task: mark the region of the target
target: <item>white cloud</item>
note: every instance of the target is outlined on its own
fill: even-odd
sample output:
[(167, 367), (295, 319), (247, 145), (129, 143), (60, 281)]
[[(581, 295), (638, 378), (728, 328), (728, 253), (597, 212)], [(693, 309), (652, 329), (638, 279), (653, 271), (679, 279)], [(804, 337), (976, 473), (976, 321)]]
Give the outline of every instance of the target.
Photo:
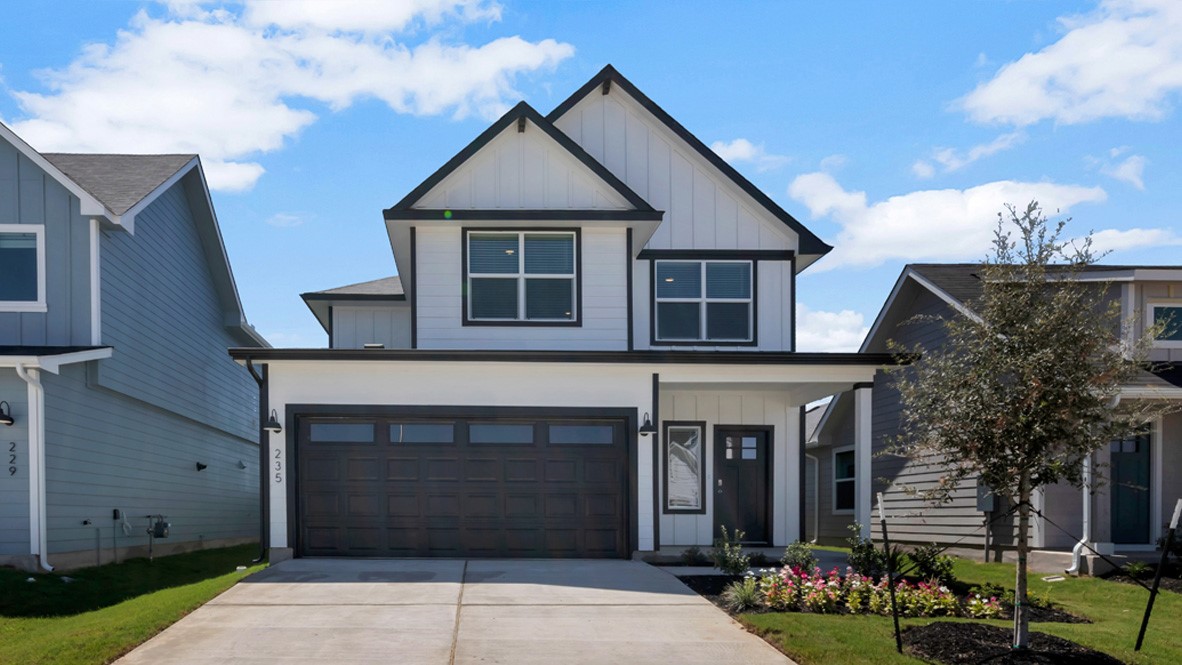
[(868, 330), (863, 314), (848, 310), (836, 312), (811, 309), (799, 302), (796, 307), (796, 339), (797, 349), (801, 351), (826, 352), (857, 351)]
[(1066, 124), (1082, 123), (1107, 117), (1156, 120), (1168, 113), (1170, 97), (1182, 90), (1182, 3), (1175, 0), (1104, 0), (1097, 11), (1084, 16), (1060, 18), (1065, 33), (1059, 40), (1040, 51), (1026, 54), (1000, 68), (991, 80), (984, 82), (957, 103), (975, 122), (998, 122), (1023, 126), (1047, 119)]
[[(518, 74), (552, 68), (573, 54), (573, 46), (548, 39), (532, 43), (514, 35), (479, 45), (445, 43), (437, 34), (411, 44), (399, 40), (393, 30), (448, 21), (493, 20), (500, 14), (497, 4), (480, 0), (417, 0), (411, 3), (250, 3), (240, 11), (206, 9), (198, 2), (173, 2), (161, 17), (142, 10), (111, 44), (90, 44), (65, 68), (42, 73), (46, 92), (13, 92), (26, 118), (10, 125), (38, 150), (97, 152), (195, 152), (202, 155), (211, 187), (223, 190), (248, 190), (264, 172), (256, 157), (278, 149), (317, 119), (315, 103), (338, 111), (363, 98), (377, 98), (397, 113), (497, 116), (518, 95), (512, 81)], [(373, 10), (373, 22), (361, 28), (358, 16)]]
[(754, 144), (746, 138), (739, 138), (729, 142), (716, 141), (711, 144), (712, 150), (729, 163), (752, 163), (758, 171), (763, 172), (782, 167), (790, 161), (790, 157), (766, 153), (765, 147), (761, 144)]
[(787, 190), (791, 197), (807, 206), (814, 218), (828, 217), (841, 226), (835, 243), (836, 249), (816, 268), (823, 270), (845, 265), (874, 266), (889, 260), (975, 260), (983, 258), (989, 249), (998, 214), (1006, 203), (1021, 205), (1036, 199), (1048, 213), (1063, 212), (1081, 203), (1094, 203), (1104, 201), (1107, 194), (1099, 187), (1005, 181), (992, 182), (966, 189), (922, 190), (892, 197), (870, 204), (865, 193), (846, 191), (829, 173), (815, 172), (798, 176)]
[(303, 216), (290, 213), (280, 212), (274, 214), (265, 221), (268, 225), (280, 228), (289, 228), (302, 225), (304, 222)]
[(1125, 182), (1142, 191), (1145, 189), (1143, 176), (1146, 160), (1144, 156), (1138, 155), (1132, 155), (1116, 165), (1109, 165), (1101, 168), (1101, 172), (1120, 181)]
[(1109, 229), (1092, 233), (1093, 249), (1096, 253), (1111, 252), (1149, 247), (1175, 246), (1182, 245), (1182, 239), (1174, 231), (1167, 229), (1150, 229), (1135, 228), (1124, 230)]
[[(945, 173), (959, 170), (983, 158), (1011, 148), (1023, 142), (1026, 138), (1025, 132), (1019, 131), (1014, 131), (999, 136), (991, 142), (977, 145), (964, 152), (959, 151), (953, 148), (937, 148), (931, 154), (930, 159), (940, 166)], [(927, 179), (935, 175), (936, 169), (929, 161), (919, 160), (913, 165), (912, 169), (916, 176)]]
[(839, 170), (847, 164), (848, 160), (846, 156), (842, 154), (833, 154), (823, 158), (818, 165), (822, 171), (831, 172)]

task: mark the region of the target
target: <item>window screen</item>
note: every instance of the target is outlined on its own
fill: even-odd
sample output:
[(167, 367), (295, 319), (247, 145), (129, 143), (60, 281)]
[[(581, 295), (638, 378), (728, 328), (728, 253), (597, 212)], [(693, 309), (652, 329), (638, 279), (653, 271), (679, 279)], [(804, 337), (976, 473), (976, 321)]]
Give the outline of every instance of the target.
[(753, 341), (753, 263), (749, 261), (657, 261), (655, 268), (655, 294), (656, 341), (684, 342), (739, 343)]
[(468, 235), (468, 316), (473, 321), (574, 321), (576, 317), (576, 249), (575, 234), (566, 232), (473, 232)]

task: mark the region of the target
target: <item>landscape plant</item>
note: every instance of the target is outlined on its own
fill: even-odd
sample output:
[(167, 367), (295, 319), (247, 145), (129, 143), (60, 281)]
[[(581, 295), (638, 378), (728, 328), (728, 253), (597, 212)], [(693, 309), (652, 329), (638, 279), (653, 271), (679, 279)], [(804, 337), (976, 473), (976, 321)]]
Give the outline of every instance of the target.
[(793, 542), (787, 546), (781, 560), (781, 564), (786, 567), (797, 568), (804, 570), (811, 570), (817, 566), (818, 560), (814, 553), (810, 543), (798, 540)]
[(711, 552), (711, 558), (717, 568), (722, 572), (729, 575), (742, 575), (748, 571), (750, 564), (750, 558), (743, 550), (741, 540), (746, 535), (743, 531), (736, 529), (733, 533), (733, 539), (724, 526), (720, 526), (722, 536), (714, 541), (714, 547)]
[(1135, 315), (1122, 319), (1119, 298), (1109, 298), (1106, 284), (1081, 279), (1084, 270), (1095, 262), (1090, 235), (1077, 242), (1063, 239), (1066, 220), (1049, 223), (1036, 201), (1019, 210), (1009, 205), (996, 226), (991, 254), (975, 271), (981, 294), (966, 304), (969, 311), (938, 320), (944, 332), (943, 343), (933, 347), (893, 345), (895, 353), (913, 362), (891, 374), (902, 403), (900, 433), (891, 451), (940, 471), (939, 480), (924, 488), (910, 488), (934, 503), (946, 501), (962, 480), (976, 479), (997, 494), (1015, 498), (1018, 515), (1014, 648), (1028, 647), (1027, 572), (1033, 493), (1040, 488), (1057, 483), (1082, 486), (1082, 460), (1111, 441), (1133, 436), (1167, 408), (1161, 403), (1117, 399), (1122, 385), (1132, 381), (1144, 365), (1157, 330), (1151, 326), (1138, 340), (1121, 332), (1133, 329)]
[(742, 579), (730, 583), (721, 595), (722, 604), (729, 610), (735, 612), (741, 612), (759, 607), (762, 603), (759, 582), (754, 576), (748, 575)]
[(934, 544), (915, 547), (908, 555), (915, 567), (914, 575), (924, 580), (935, 580), (946, 585), (956, 581), (954, 571), (954, 559), (950, 556), (943, 554), (943, 548)]

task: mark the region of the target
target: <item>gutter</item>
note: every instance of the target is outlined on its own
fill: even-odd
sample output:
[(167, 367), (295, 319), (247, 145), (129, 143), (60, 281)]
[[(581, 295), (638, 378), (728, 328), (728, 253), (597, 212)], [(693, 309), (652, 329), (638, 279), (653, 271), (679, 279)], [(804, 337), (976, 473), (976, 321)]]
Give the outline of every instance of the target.
[(46, 572), (55, 570), (47, 561), (47, 532), (44, 433), (45, 429), (44, 410), (44, 389), (39, 379), (38, 369), (28, 369), (24, 363), (16, 363), (15, 367), (17, 375), (28, 384), (28, 408), (29, 416), (28, 437), (29, 454), (30, 550), (37, 558), (38, 565)]
[(260, 537), (259, 544), (260, 548), (258, 556), (252, 563), (259, 563), (266, 559), (269, 546), (269, 481), (268, 464), (269, 438), (264, 427), (268, 417), (269, 402), (268, 397), (268, 367), (263, 364), (261, 374), (256, 370), (252, 359), (248, 357), (245, 362), (245, 366), (258, 385), (259, 391), (259, 419), (258, 424), (259, 438), (258, 442), (259, 448)]

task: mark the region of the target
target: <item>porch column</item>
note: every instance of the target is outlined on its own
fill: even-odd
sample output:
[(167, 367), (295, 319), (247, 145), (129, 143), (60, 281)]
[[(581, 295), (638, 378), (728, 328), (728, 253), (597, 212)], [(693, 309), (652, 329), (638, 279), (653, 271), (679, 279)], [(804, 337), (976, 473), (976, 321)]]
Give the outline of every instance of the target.
[(867, 539), (871, 537), (872, 501), (872, 383), (859, 383), (854, 385), (854, 434), (855, 456), (855, 519), (861, 526), (861, 537)]

